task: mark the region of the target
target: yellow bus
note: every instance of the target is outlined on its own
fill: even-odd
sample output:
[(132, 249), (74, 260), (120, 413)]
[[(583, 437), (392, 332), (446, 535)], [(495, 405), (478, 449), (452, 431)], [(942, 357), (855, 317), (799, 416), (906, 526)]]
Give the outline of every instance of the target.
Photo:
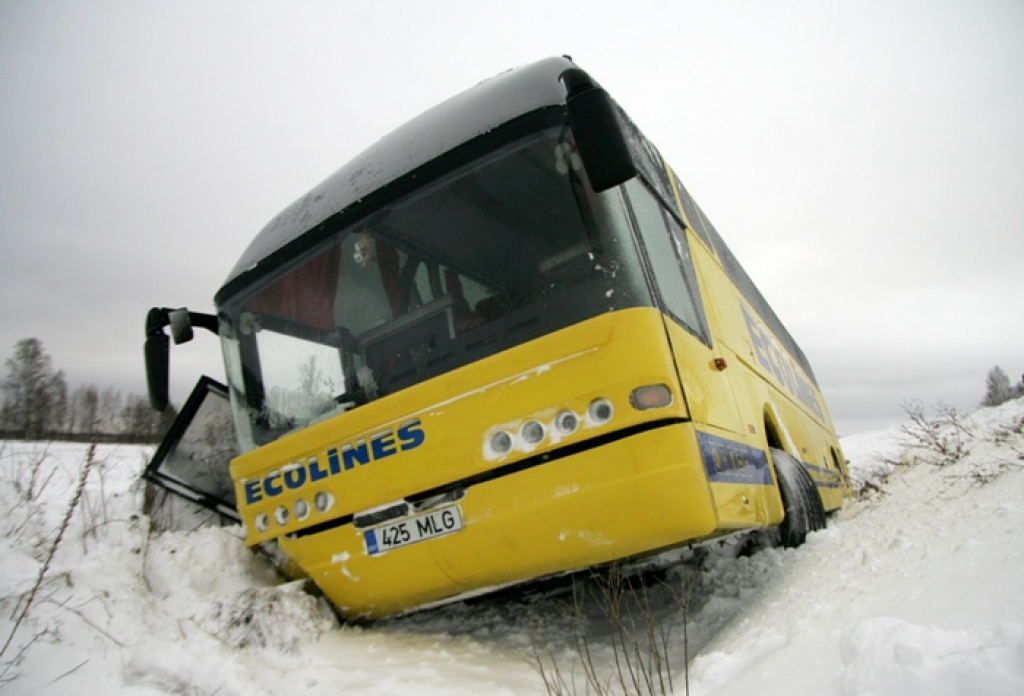
[(230, 490), (222, 496), (244, 524), (249, 546), (271, 542), (318, 585), (345, 617), (368, 619), (482, 593), (494, 588), (666, 550), (745, 530), (779, 527), (784, 545), (800, 544), (848, 494), (848, 475), (831, 419), (807, 360), (708, 220), (655, 148), (604, 90), (568, 58), (551, 58), (492, 78), (424, 113), (385, 137), (274, 218), (252, 241), (215, 297), (217, 316), (154, 308), (147, 323), (147, 361), (154, 406), (166, 404), (167, 323), (176, 340), (186, 340), (193, 323), (219, 333), (239, 453), (230, 464)]

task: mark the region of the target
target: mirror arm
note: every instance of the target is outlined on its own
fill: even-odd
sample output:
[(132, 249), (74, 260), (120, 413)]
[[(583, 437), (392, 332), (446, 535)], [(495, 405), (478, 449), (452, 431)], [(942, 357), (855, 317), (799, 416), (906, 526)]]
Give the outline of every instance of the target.
[(168, 308), (157, 308), (155, 307), (150, 309), (147, 314), (145, 326), (145, 333), (147, 337), (158, 335), (163, 333), (163, 328), (169, 325), (169, 314), (171, 310)]
[(217, 315), (189, 311), (189, 318), (193, 326), (205, 329), (209, 331), (215, 335), (219, 335), (219, 325)]

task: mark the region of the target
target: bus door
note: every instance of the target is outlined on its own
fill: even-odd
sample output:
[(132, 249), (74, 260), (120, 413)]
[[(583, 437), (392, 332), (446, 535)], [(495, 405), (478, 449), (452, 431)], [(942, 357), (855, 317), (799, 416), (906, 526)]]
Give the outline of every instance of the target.
[(684, 230), (639, 179), (634, 179), (625, 187), (639, 232), (646, 250), (663, 309), (668, 316), (666, 323), (667, 332), (691, 416), (698, 423), (742, 435), (743, 430), (731, 385), (716, 361), (717, 354), (712, 351), (707, 318), (699, 291), (695, 272)]
[(683, 228), (663, 207), (643, 183), (636, 179), (625, 186), (639, 234), (645, 247), (665, 316), (666, 330), (689, 411), (694, 422), (704, 470), (715, 502), (718, 529), (740, 529), (768, 524), (779, 515), (779, 503), (766, 455), (752, 440), (753, 436), (742, 422), (733, 386), (721, 354), (713, 350), (707, 317), (700, 295), (695, 270)]

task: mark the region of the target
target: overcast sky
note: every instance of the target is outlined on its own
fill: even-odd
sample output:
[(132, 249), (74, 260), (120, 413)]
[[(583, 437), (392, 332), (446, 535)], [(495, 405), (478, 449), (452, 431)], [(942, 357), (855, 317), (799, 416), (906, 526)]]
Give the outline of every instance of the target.
[[(804, 2), (593, 2), (437, 2), (189, 2), (0, 0), (0, 359), (8, 358), (19, 338), (38, 337), (73, 386), (87, 382), (143, 393), (142, 346), (144, 313), (153, 305), (213, 311), (212, 297), (250, 240), (274, 215), (383, 135), (422, 111), (500, 71), (552, 55), (569, 54), (613, 94), (672, 164), (808, 355), (842, 435), (879, 427), (901, 418), (903, 402), (914, 399), (972, 410), (983, 397), (986, 372), (998, 363), (1016, 380), (1024, 369), (1024, 7), (1019, 0)], [(201, 371), (223, 378), (216, 339), (207, 335), (172, 351), (172, 399), (180, 403)]]

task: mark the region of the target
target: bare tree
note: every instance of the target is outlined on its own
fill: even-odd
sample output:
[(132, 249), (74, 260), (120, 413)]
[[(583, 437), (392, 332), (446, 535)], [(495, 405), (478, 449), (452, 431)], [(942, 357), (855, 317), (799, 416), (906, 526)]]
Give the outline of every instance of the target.
[(317, 365), (316, 357), (311, 355), (299, 368), (299, 389), (303, 396), (310, 397), (317, 395), (321, 390), (324, 378), (322, 372)]
[(94, 383), (77, 387), (72, 394), (70, 400), (68, 429), (73, 433), (80, 434), (90, 434), (94, 432), (98, 424), (99, 391)]
[(67, 426), (69, 414), (69, 401), (67, 384), (62, 370), (58, 370), (54, 375), (51, 383), (52, 387), (52, 399), (50, 421), (49, 427), (52, 432), (61, 432), (65, 430)]
[(142, 442), (156, 441), (160, 439), (170, 425), (166, 412), (170, 411), (170, 421), (175, 413), (170, 403), (164, 413), (156, 412), (149, 403), (148, 397), (131, 393), (126, 396), (120, 419), (122, 434), (134, 440)]
[(1013, 398), (1014, 398), (1014, 390), (1006, 373), (997, 365), (991, 369), (987, 376), (986, 385), (986, 392), (981, 405), (986, 407), (997, 406)]
[(121, 391), (113, 387), (107, 387), (100, 393), (97, 418), (99, 424), (98, 431), (105, 433), (117, 433), (122, 432), (123, 423), (121, 423), (123, 399)]
[(146, 442), (158, 440), (169, 428), (177, 412), (172, 406), (161, 415), (150, 407), (146, 398), (133, 394), (124, 395), (113, 386), (101, 390), (94, 384), (81, 385), (69, 393), (64, 371), (55, 369), (40, 339), (28, 338), (17, 343), (12, 357), (6, 361), (7, 374), (0, 382), (0, 430), (11, 436), (27, 439), (38, 439), (68, 435), (103, 435), (124, 436)]
[(14, 356), (6, 361), (7, 375), (0, 385), (3, 395), (0, 418), (4, 428), (26, 439), (39, 439), (63, 426), (67, 408), (67, 388), (62, 371), (54, 371), (50, 357), (46, 352), (42, 342), (36, 338), (27, 338), (18, 342), (15, 347)]
[(157, 424), (156, 439), (162, 439), (167, 433), (173, 424), (178, 414), (177, 408), (173, 403), (169, 403), (163, 412), (157, 412)]

